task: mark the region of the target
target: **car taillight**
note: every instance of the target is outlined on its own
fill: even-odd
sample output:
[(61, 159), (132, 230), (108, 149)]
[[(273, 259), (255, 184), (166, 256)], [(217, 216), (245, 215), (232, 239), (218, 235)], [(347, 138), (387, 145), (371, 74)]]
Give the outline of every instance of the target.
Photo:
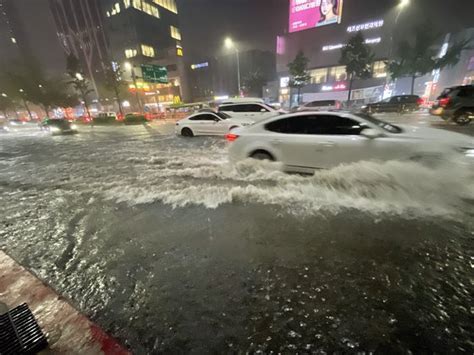
[(417, 101), (417, 105), (421, 106), (422, 105), (424, 104), (424, 99), (422, 98), (418, 98)]
[(450, 102), (450, 98), (448, 97), (444, 98), (442, 98), (438, 100), (439, 104), (439, 106), (444, 107), (444, 108), (448, 106)]
[(225, 136), (226, 140), (230, 142), (234, 142), (238, 137), (239, 139), (239, 135), (232, 133), (227, 133)]

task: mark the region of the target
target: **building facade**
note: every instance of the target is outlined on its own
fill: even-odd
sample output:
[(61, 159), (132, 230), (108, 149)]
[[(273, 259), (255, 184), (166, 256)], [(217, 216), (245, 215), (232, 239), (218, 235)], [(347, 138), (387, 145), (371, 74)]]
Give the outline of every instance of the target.
[[(411, 83), (409, 78), (390, 81), (385, 62), (394, 57), (398, 41), (403, 38), (410, 38), (410, 30), (419, 22), (419, 18), (405, 18), (403, 13), (411, 10), (402, 7), (400, 0), (289, 0), (289, 20), (287, 30), (276, 38), (277, 69), (280, 91), (279, 100), (286, 106), (297, 105), (298, 98), (288, 85), (289, 81), (288, 65), (301, 50), (309, 60), (308, 68), (311, 79), (309, 84), (302, 89), (300, 101), (307, 102), (315, 100), (337, 99), (343, 101), (349, 100), (349, 85), (345, 66), (339, 64), (342, 49), (356, 32), (361, 32), (374, 55), (371, 78), (354, 82), (350, 100), (353, 104), (371, 102), (393, 95), (411, 93)], [(433, 84), (433, 75), (417, 79), (414, 93), (430, 100), (438, 93), (441, 83), (436, 84), (440, 77), (438, 72)], [(443, 46), (443, 38), (440, 38), (439, 48)], [(459, 78), (456, 82), (462, 82)], [(455, 36), (451, 36), (451, 41)]]
[[(157, 109), (163, 106), (186, 100), (189, 96), (186, 75), (186, 67), (184, 63), (184, 50), (181, 43), (182, 38), (179, 27), (178, 10), (176, 0), (102, 0), (108, 39), (110, 60), (121, 64), (122, 68), (133, 68), (133, 76), (130, 69), (124, 73), (125, 79), (130, 80), (130, 90), (138, 93), (146, 109)], [(167, 71), (168, 83), (153, 83), (145, 81), (141, 69), (141, 65), (153, 65), (165, 67)]]

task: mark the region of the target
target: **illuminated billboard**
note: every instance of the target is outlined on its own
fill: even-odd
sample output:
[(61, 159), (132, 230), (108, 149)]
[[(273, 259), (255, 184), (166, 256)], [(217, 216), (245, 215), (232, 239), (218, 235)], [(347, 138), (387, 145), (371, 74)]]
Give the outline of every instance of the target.
[(296, 32), (327, 25), (341, 23), (343, 6), (343, 0), (290, 0), (289, 27), (289, 32)]

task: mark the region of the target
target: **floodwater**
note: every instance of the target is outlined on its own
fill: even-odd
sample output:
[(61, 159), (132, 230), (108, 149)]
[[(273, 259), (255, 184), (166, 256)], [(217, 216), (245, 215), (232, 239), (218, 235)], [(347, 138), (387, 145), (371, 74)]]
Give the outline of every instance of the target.
[(416, 353), (425, 352), (452, 353), (473, 352), (472, 301), (473, 297), (474, 177), (472, 166), (448, 160), (430, 167), (414, 162), (364, 162), (318, 172), (311, 177), (281, 173), (274, 164), (247, 162), (234, 167), (227, 162), (226, 143), (218, 138), (183, 139), (172, 135), (172, 126), (83, 128), (78, 136), (51, 137), (32, 128), (0, 136), (0, 247), (24, 264), (135, 353), (228, 353), (232, 352), (291, 353), (367, 352)]

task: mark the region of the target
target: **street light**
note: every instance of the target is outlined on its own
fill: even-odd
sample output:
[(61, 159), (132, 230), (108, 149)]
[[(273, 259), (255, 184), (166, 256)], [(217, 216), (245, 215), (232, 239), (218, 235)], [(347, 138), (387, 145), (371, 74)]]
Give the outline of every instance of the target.
[[(25, 98), (24, 91), (21, 87), (19, 90), (19, 92), (22, 94), (21, 97), (26, 110), (27, 110), (30, 120), (33, 120), (33, 117), (26, 100)], [(3, 97), (3, 94), (2, 95)]]
[(234, 49), (236, 54), (237, 60), (237, 70), (238, 88), (238, 94), (240, 97), (241, 89), (241, 83), (240, 64), (240, 59), (238, 47), (235, 44), (231, 38), (227, 37), (224, 42), (225, 47), (230, 50), (233, 49)]
[(5, 98), (9, 97), (8, 96), (6, 93), (2, 93), (1, 96)]
[(400, 7), (402, 7), (403, 8), (409, 5), (410, 4), (410, 0), (401, 0), (400, 5), (399, 3)]
[(78, 73), (75, 74), (76, 78), (81, 81), (85, 80), (84, 79), (83, 75), (82, 74), (78, 72)]

